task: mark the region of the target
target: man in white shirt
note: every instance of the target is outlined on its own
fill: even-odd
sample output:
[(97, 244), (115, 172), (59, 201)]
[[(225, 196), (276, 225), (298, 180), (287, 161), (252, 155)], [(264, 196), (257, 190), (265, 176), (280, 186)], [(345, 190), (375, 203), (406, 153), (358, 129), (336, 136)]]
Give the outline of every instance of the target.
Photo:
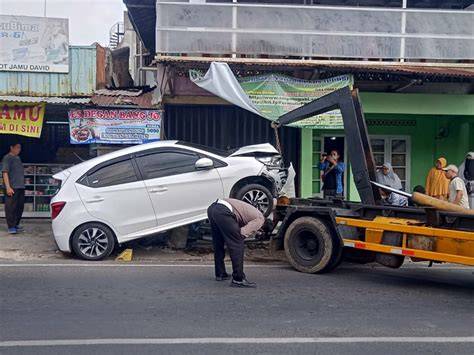
[(446, 176), (450, 181), (448, 191), (449, 189), (449, 195), (448, 200), (449, 202), (463, 207), (469, 209), (468, 196), (464, 181), (458, 176), (458, 168), (454, 165), (450, 164), (445, 168), (442, 169), (445, 171)]

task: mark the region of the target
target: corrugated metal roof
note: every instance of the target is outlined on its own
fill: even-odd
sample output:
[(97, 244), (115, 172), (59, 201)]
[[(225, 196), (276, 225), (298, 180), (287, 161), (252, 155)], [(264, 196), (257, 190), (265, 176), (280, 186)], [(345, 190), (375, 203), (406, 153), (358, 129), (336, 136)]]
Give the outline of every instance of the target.
[(90, 102), (90, 97), (82, 98), (76, 98), (54, 97), (50, 97), (16, 96), (0, 96), (0, 101), (26, 102), (30, 103), (34, 103), (43, 102), (51, 104), (68, 104), (72, 103), (79, 104), (86, 104)]
[(91, 96), (96, 88), (96, 45), (91, 46), (69, 46), (69, 73), (46, 73), (24, 72), (0, 71), (0, 95), (17, 95), (47, 97)]
[(474, 78), (474, 64), (451, 63), (393, 62), (353, 61), (308, 60), (282, 59), (247, 58), (197, 57), (156, 56), (154, 63), (175, 63), (184, 66), (207, 65), (214, 61), (221, 62), (225, 62), (230, 65), (234, 64), (245, 65), (249, 67), (271, 67), (278, 69), (292, 67), (328, 69), (340, 69), (382, 72), (394, 72), (412, 74), (418, 74), (436, 76), (462, 77), (467, 78)]
[(96, 90), (95, 93), (96, 95), (113, 96), (124, 96), (135, 97), (140, 96), (143, 92), (143, 90), (137, 90), (133, 91), (131, 90), (121, 90), (103, 89), (99, 89), (101, 90)]
[(151, 53), (155, 53), (156, 24), (156, 0), (123, 0), (124, 3), (127, 8), (129, 17), (134, 27), (145, 46)]
[(140, 108), (154, 108), (152, 102), (153, 92), (148, 92), (142, 94), (138, 96), (122, 95), (118, 96), (114, 96), (94, 94), (91, 99), (91, 103), (100, 106), (117, 106), (124, 105), (133, 106), (137, 106)]

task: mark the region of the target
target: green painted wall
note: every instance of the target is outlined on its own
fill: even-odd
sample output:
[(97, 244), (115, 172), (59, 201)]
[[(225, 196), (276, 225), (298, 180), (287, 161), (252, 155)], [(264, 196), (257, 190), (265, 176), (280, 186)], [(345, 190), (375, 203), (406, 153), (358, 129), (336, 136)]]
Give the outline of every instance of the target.
[(436, 115), (441, 116), (445, 115), (452, 116), (459, 116), (474, 115), (474, 95), (453, 95), (431, 94), (413, 94), (391, 93), (366, 93), (362, 92), (360, 95), (364, 113), (395, 114), (426, 115)]
[[(369, 135), (382, 135), (387, 136), (398, 135), (409, 136), (411, 145), (411, 156), (410, 189), (419, 184), (424, 186), (426, 174), (440, 155), (447, 158), (449, 163), (458, 165), (462, 162), (467, 151), (474, 151), (474, 95), (428, 95), (408, 94), (362, 93), (361, 97), (366, 119), (370, 122), (374, 120), (383, 120), (388, 125), (368, 125)], [(304, 129), (302, 134), (301, 179), (301, 196), (306, 197), (313, 195), (316, 190), (314, 180), (318, 170), (313, 167), (317, 159), (313, 145), (315, 140), (323, 135), (338, 134), (343, 134), (343, 131), (317, 130)], [(348, 198), (352, 200), (358, 200), (358, 196), (349, 167), (346, 184)], [(411, 125), (402, 125), (405, 120), (410, 121)]]
[(313, 193), (312, 179), (313, 173), (312, 163), (313, 159), (313, 133), (311, 129), (302, 129), (301, 136), (301, 152), (300, 171), (301, 178), (300, 180), (301, 184), (300, 191), (301, 189), (300, 197), (310, 197)]

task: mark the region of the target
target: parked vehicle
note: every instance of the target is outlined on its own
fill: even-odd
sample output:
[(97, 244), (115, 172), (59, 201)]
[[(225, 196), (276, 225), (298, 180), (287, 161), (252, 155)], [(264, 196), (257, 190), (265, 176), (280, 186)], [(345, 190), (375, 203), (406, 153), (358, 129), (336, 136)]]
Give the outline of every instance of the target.
[(269, 144), (244, 147), (231, 154), (207, 150), (189, 144), (176, 141), (164, 141), (130, 147), (95, 158), (72, 167), (53, 177), (61, 181), (61, 188), (51, 201), (52, 221), (54, 237), (59, 249), (64, 252), (74, 252), (78, 257), (88, 260), (98, 260), (106, 258), (118, 244), (206, 219), (207, 207), (218, 198), (230, 197), (242, 199), (254, 205), (266, 215), (271, 214), (274, 198), (286, 182), (287, 170), (282, 167), (282, 160), (276, 149)]

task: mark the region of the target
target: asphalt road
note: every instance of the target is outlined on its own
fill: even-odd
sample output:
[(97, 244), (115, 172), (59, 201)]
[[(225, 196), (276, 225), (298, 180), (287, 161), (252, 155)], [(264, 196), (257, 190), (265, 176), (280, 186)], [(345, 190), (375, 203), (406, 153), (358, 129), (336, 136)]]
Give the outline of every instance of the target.
[(186, 353), (207, 354), (238, 353), (280, 354), (333, 353), (350, 354), (373, 353), (397, 354), (404, 353), (442, 353), (471, 354), (474, 340), (474, 268), (438, 266), (430, 269), (411, 266), (397, 271), (379, 267), (344, 265), (330, 274), (312, 275), (299, 273), (284, 265), (256, 265), (247, 268), (248, 278), (258, 284), (258, 289), (237, 289), (228, 287), (228, 282), (214, 282), (212, 266), (202, 264), (182, 266), (160, 265), (133, 265), (70, 263), (48, 265), (0, 264), (0, 354), (40, 354), (63, 353), (73, 354), (114, 353)]

